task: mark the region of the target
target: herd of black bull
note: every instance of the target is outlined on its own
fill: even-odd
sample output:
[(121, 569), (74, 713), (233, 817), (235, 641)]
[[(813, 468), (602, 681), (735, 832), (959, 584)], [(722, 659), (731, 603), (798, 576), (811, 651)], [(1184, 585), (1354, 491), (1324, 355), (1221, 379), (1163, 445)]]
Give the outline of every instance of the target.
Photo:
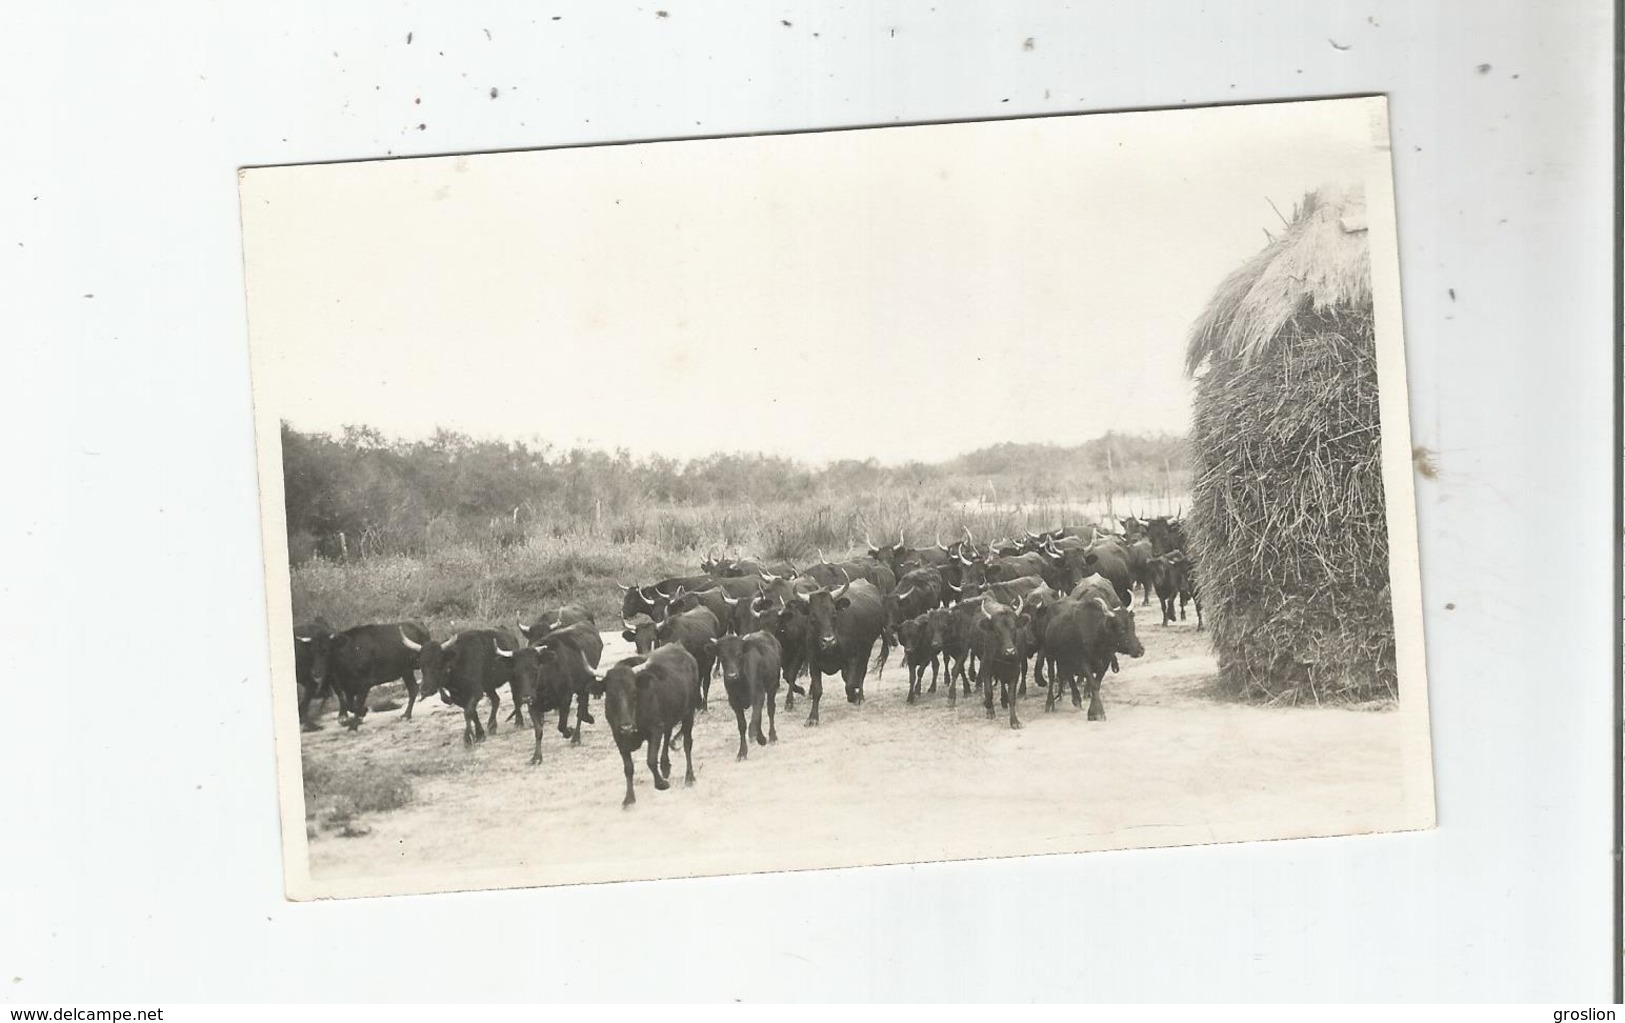
[[(695, 712), (707, 708), (711, 675), (719, 663), (739, 734), (738, 759), (746, 758), (751, 740), (763, 745), (777, 740), (775, 714), (780, 678), (786, 686), (786, 711), (799, 693), (811, 701), (807, 725), (818, 724), (824, 674), (840, 674), (849, 703), (862, 703), (871, 657), (883, 668), (893, 646), (901, 646), (908, 673), (907, 702), (915, 702), (930, 668), (932, 693), (945, 671), (949, 703), (979, 687), (990, 719), (996, 687), (1012, 728), (1020, 728), (1016, 698), (1024, 693), (1030, 664), (1036, 685), (1047, 688), (1046, 713), (1068, 691), (1076, 707), (1087, 689), (1089, 721), (1104, 719), (1099, 686), (1120, 655), (1142, 656), (1131, 607), (1133, 586), (1158, 595), (1164, 625), (1185, 617), (1185, 605), (1194, 601), (1201, 628), (1201, 604), (1178, 520), (1126, 521), (1127, 535), (1077, 536), (1066, 529), (978, 546), (972, 539), (920, 548), (869, 543), (868, 557), (806, 567), (707, 557), (699, 574), (623, 589), (623, 636), (637, 651), (598, 675), (603, 640), (588, 610), (570, 604), (517, 631), (469, 628), (439, 642), (414, 622), (365, 625), (337, 633), (319, 622), (294, 628), (300, 719), (310, 729), (313, 698), (336, 692), (341, 724), (357, 729), (366, 714), (370, 687), (399, 679), (407, 692), (406, 719), (422, 691), (464, 708), (466, 745), (482, 740), (497, 724), (501, 685), (508, 685), (519, 724), (528, 705), (535, 738), (531, 763), (542, 763), (545, 713), (553, 711), (559, 733), (578, 745), (582, 723), (595, 723), (589, 700), (598, 696), (623, 761), (627, 787), (623, 805), (634, 803), (632, 753), (644, 745), (656, 789), (669, 788), (671, 741), (679, 733), (687, 762), (684, 783), (693, 783), (691, 736)], [(489, 720), (483, 725), (477, 710), (482, 697), (491, 700)], [(810, 678), (806, 690), (796, 684), (804, 669)]]

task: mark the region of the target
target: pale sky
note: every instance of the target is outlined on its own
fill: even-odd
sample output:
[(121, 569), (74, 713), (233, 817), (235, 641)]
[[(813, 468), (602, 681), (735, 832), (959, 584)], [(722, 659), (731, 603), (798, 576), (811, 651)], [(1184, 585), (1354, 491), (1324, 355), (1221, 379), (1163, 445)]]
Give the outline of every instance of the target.
[(716, 451), (762, 450), (815, 463), (843, 457), (935, 461), (1001, 441), (1079, 443), (1108, 431), (1185, 433), (1191, 387), (1181, 371), (1186, 332), (1218, 283), (1282, 226), (1266, 199), (1290, 216), (1293, 203), (1320, 183), (1388, 173), (1385, 104), (1366, 99), (837, 132), (269, 169), (247, 172), (242, 192), (256, 398), (303, 430), (365, 424), (411, 439), (443, 426), (472, 434), (692, 457)]

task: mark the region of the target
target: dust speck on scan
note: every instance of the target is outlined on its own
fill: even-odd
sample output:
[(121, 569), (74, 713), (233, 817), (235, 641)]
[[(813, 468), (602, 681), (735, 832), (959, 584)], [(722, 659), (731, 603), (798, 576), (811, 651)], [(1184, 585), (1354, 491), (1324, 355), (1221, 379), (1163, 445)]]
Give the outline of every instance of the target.
[[(1394, 629), (1422, 612), (1414, 558), (1389, 546), (1389, 520), (1411, 514), (1413, 474), (1382, 458), (1411, 444), (1380, 418), (1377, 363), (1403, 357), (1399, 324), (1373, 296), (1374, 267), (1394, 271), (1391, 192), (1386, 150), (1369, 142), (1384, 101), (1361, 99), (658, 143), (246, 172), (244, 226), (259, 436), (281, 477), (266, 540), (288, 571), (269, 572), (277, 741), (291, 892), (303, 898), (682, 876), (1342, 834), (1432, 825), (1424, 676)], [(964, 222), (1025, 225), (993, 275)], [(998, 150), (1006, 170), (992, 183), (977, 155)], [(1435, 478), (1433, 453), (1414, 447), (1415, 476)], [(703, 817), (752, 822), (725, 832), (698, 826)], [(1054, 778), (1109, 778), (1111, 785), (1056, 785)]]

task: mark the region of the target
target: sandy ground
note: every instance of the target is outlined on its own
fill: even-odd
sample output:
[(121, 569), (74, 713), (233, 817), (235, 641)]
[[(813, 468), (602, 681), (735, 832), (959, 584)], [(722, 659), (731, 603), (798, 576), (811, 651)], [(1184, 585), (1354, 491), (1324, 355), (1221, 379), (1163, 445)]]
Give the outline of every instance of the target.
[[(556, 734), (550, 717), (544, 765), (529, 766), (532, 733), (503, 721), (493, 739), (464, 751), (460, 712), (432, 700), (403, 721), (399, 710), (374, 710), (357, 734), (334, 727), (331, 708), (324, 729), (302, 737), (305, 758), (363, 758), (410, 769), (435, 760), (443, 770), (415, 778), (416, 798), (404, 809), (365, 817), (370, 833), (351, 838), (323, 828), (309, 842), (309, 886), (289, 881), (295, 895), (372, 894), (661, 877), (1353, 833), (1428, 825), (1432, 807), (1407, 769), (1401, 715), (1390, 708), (1272, 708), (1224, 702), (1209, 693), (1217, 667), (1205, 637), (1191, 622), (1159, 629), (1154, 605), (1138, 612), (1146, 655), (1107, 679), (1102, 692), (1109, 720), (1091, 723), (1069, 701), (1046, 716), (1042, 690), (1031, 686), (1019, 709), (1026, 728), (1012, 732), (1002, 711), (988, 721), (977, 693), (950, 709), (943, 688), (909, 707), (897, 655), (878, 682), (871, 674), (865, 705), (852, 707), (827, 683), (820, 727), (804, 728), (806, 703), (779, 715), (779, 741), (736, 763), (737, 731), (719, 680), (713, 685), (711, 710), (695, 721), (695, 786), (682, 786), (682, 754), (673, 752), (673, 788), (655, 791), (640, 752), (636, 757), (635, 806), (622, 810), (623, 770), (600, 711), (577, 748)], [(604, 667), (629, 652), (617, 633), (605, 633)]]

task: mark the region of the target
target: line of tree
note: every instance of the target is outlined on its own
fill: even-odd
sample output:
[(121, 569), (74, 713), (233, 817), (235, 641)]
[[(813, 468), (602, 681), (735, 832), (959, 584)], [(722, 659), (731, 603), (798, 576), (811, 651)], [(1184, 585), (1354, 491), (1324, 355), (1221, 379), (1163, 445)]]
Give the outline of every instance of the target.
[(370, 426), (347, 426), (337, 435), (300, 431), (283, 421), (281, 436), (290, 556), (300, 562), (315, 553), (350, 557), (385, 551), (419, 551), (440, 540), (470, 535), (519, 538), (536, 519), (553, 520), (556, 530), (636, 508), (820, 500), (893, 488), (927, 491), (949, 500), (1087, 500), (1114, 493), (1155, 493), (1183, 489), (1188, 474), (1184, 442), (1177, 437), (1110, 434), (1077, 446), (1001, 443), (939, 463), (882, 464), (874, 460), (842, 460), (817, 467), (762, 453), (719, 453), (683, 462), (657, 455), (635, 460), (627, 450), (555, 449), (546, 444), (476, 438), (444, 429), (422, 440), (392, 440)]

